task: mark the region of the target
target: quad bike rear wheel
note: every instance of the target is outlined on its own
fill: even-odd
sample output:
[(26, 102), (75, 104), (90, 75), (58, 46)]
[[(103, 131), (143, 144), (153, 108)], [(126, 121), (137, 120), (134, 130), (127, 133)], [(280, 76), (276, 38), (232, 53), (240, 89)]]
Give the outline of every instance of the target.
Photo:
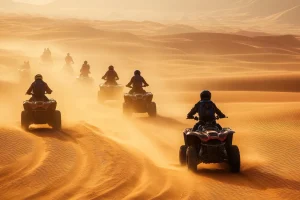
[(155, 102), (151, 102), (148, 107), (148, 113), (150, 117), (156, 117), (157, 113), (156, 103)]
[(194, 172), (198, 171), (197, 170), (198, 161), (196, 149), (192, 146), (190, 146), (187, 148), (186, 157), (188, 168), (188, 169)]
[(28, 130), (30, 125), (29, 120), (28, 113), (26, 111), (22, 111), (21, 116), (21, 125), (22, 129), (27, 130)]
[(182, 166), (186, 165), (186, 155), (187, 147), (184, 145), (182, 145), (179, 150), (179, 161)]
[(55, 110), (57, 111), (54, 112), (53, 125), (53, 129), (58, 130), (62, 129), (61, 128), (61, 115), (60, 111)]
[(126, 103), (123, 103), (123, 114), (126, 116), (130, 117), (132, 115), (132, 111), (130, 106)]
[(240, 171), (240, 154), (238, 146), (234, 145), (233, 144), (230, 148), (229, 155), (229, 161), (230, 171), (233, 173), (239, 173)]

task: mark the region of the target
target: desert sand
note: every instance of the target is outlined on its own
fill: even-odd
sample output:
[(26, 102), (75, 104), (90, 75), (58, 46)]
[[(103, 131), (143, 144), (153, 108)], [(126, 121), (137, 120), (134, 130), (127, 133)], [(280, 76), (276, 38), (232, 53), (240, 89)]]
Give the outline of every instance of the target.
[[(108, 22), (68, 19), (57, 19), (24, 15), (2, 14), (0, 20), (0, 192), (0, 199), (173, 199), (300, 199), (300, 145), (300, 123), (300, 42), (295, 35), (266, 35), (251, 37), (234, 34), (224, 34), (207, 32), (187, 33), (170, 33), (156, 34), (156, 30), (169, 30), (167, 26), (158, 23), (121, 21)], [(193, 126), (194, 121), (186, 120), (186, 115), (199, 98), (199, 92), (204, 89), (210, 89), (213, 94), (213, 100), (229, 118), (220, 121), (221, 125), (235, 130), (234, 144), (239, 146), (241, 153), (241, 174), (230, 174), (225, 166), (200, 164), (196, 174), (179, 165), (178, 156), (179, 147), (183, 142), (182, 131), (186, 128)], [(127, 84), (135, 69), (140, 69), (150, 86), (147, 90), (154, 93), (154, 99), (157, 103), (159, 116), (154, 119), (142, 114), (127, 119), (122, 114), (122, 100), (101, 105), (97, 101), (98, 84), (102, 83), (101, 78), (110, 64), (114, 65), (120, 76), (120, 83)], [(29, 60), (32, 67), (32, 76), (37, 73), (42, 73), (45, 80), (54, 91), (50, 96), (58, 101), (58, 109), (62, 111), (63, 131), (54, 131), (47, 127), (36, 126), (28, 132), (22, 130), (20, 124), (20, 114), (22, 110), (22, 101), (29, 97), (24, 95), (31, 81), (20, 80), (17, 69), (25, 60)], [(76, 77), (66, 77), (61, 74), (64, 58), (69, 51), (75, 60), (74, 68), (77, 73), (84, 60), (89, 61), (95, 83), (94, 87), (86, 89), (78, 88), (74, 83)], [(40, 65), (39, 57), (44, 49), (48, 47), (52, 50), (55, 65), (50, 69)]]

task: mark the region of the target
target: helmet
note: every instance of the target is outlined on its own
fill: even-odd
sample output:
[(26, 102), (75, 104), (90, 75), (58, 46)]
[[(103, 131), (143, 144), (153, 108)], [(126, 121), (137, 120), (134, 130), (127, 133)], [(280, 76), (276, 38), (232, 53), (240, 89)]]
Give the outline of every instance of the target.
[(134, 75), (140, 75), (142, 73), (138, 70), (135, 70), (134, 73)]
[(84, 60), (84, 64), (87, 64), (89, 62), (85, 61)]
[(114, 66), (110, 65), (108, 69), (111, 70), (115, 69), (114, 68)]
[(39, 80), (37, 79), (42, 80), (43, 80), (43, 76), (40, 74), (38, 74), (35, 76), (35, 80)]
[(203, 90), (200, 95), (201, 100), (211, 100), (211, 92), (207, 90)]

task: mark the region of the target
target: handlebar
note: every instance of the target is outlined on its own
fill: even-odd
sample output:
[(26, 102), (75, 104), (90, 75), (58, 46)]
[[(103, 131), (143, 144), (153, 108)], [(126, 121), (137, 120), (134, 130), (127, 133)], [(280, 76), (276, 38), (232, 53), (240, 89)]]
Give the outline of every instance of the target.
[[(103, 80), (107, 80), (107, 78), (102, 77)], [(119, 78), (115, 78), (115, 80), (119, 80)]]
[[(126, 87), (130, 88), (134, 88), (131, 86), (126, 85)], [(148, 87), (150, 85), (144, 85), (141, 87)]]
[[(199, 119), (199, 117), (195, 116), (191, 117), (187, 117), (187, 119), (192, 119), (198, 121)], [(227, 116), (220, 118), (219, 116), (215, 116), (215, 120), (218, 120), (224, 118), (228, 118), (228, 116)]]
[[(30, 94), (26, 93), (25, 95), (35, 95), (32, 93), (28, 93)], [(46, 92), (45, 92), (45, 94), (51, 94)]]

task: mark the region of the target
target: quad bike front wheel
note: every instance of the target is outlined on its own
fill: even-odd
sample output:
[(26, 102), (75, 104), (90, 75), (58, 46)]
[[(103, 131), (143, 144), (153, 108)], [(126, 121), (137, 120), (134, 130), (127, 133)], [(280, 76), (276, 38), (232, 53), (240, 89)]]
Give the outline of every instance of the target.
[(186, 157), (188, 168), (188, 169), (194, 172), (198, 171), (197, 170), (198, 161), (196, 149), (192, 146), (190, 146), (187, 148)]
[(233, 173), (239, 173), (240, 171), (240, 152), (238, 146), (234, 145), (233, 144), (230, 148), (229, 155), (229, 161), (230, 171)]
[(57, 111), (54, 112), (53, 125), (53, 129), (58, 130), (62, 129), (61, 128), (61, 115), (60, 111), (55, 110)]
[(151, 102), (148, 107), (148, 113), (150, 117), (156, 117), (157, 113), (156, 103), (155, 102)]
[(179, 161), (182, 166), (186, 165), (186, 155), (187, 147), (184, 145), (182, 145), (179, 150)]
[(29, 119), (28, 115), (26, 111), (22, 111), (21, 116), (21, 125), (22, 129), (27, 130), (28, 130), (30, 125), (29, 120)]

